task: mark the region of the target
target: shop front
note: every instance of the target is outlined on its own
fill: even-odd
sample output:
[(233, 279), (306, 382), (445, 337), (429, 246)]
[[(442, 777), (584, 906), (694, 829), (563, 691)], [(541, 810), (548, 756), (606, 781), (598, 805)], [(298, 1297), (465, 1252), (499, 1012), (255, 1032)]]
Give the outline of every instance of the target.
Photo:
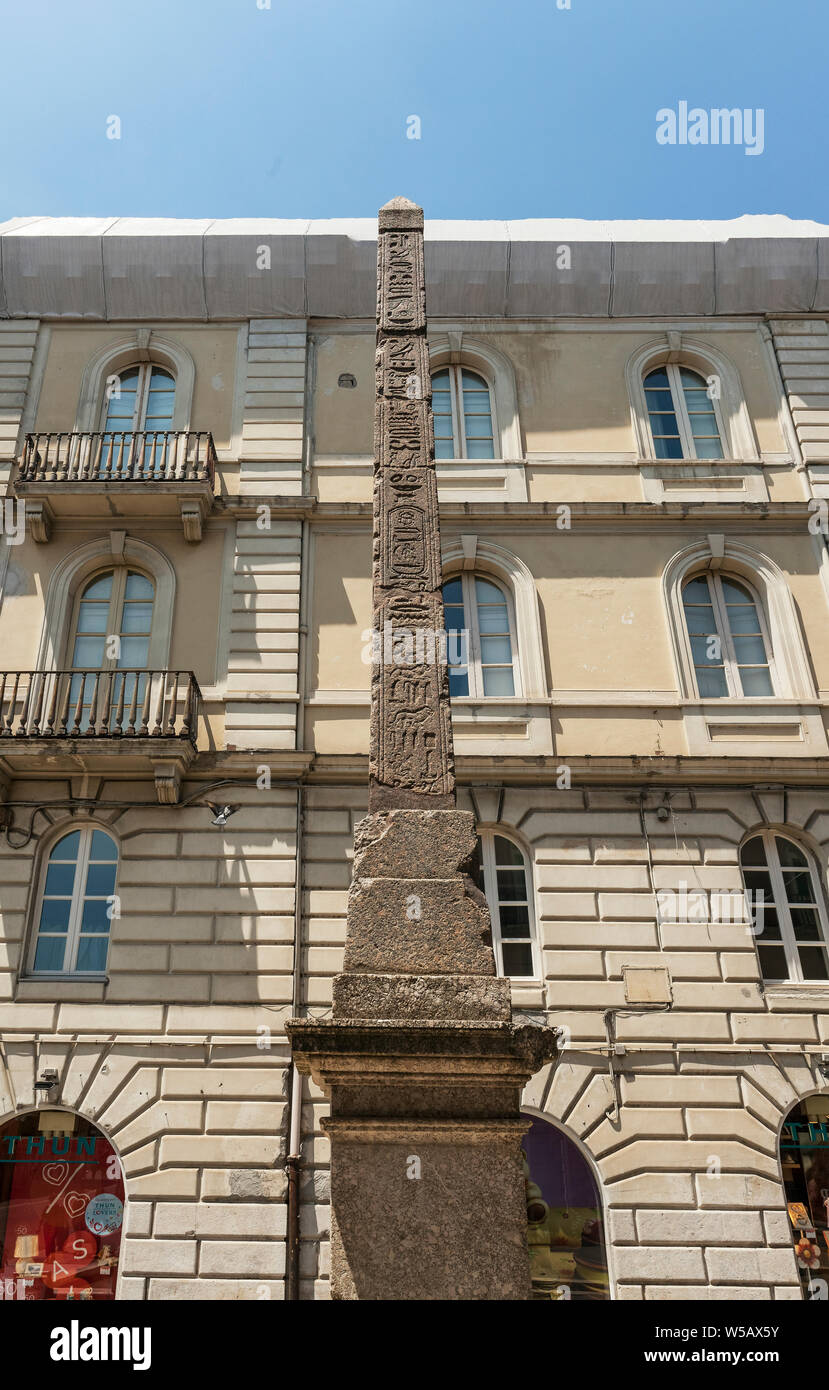
[(540, 1118), (534, 1118), (522, 1144), (527, 1198), (528, 1233), (533, 1299), (552, 1301), (603, 1301), (610, 1298), (608, 1267), (601, 1203), (597, 1184), (589, 1162), (574, 1142), (558, 1127)]
[(106, 1137), (86, 1119), (70, 1111), (43, 1109), (18, 1114), (0, 1126), (0, 1295), (3, 1299), (44, 1300), (107, 1300), (115, 1297), (122, 1236), (125, 1194), (120, 1160)]
[(829, 1295), (829, 1095), (814, 1095), (800, 1102), (788, 1115), (781, 1129), (780, 1156), (793, 1244), (804, 1298), (810, 1300), (826, 1300)]

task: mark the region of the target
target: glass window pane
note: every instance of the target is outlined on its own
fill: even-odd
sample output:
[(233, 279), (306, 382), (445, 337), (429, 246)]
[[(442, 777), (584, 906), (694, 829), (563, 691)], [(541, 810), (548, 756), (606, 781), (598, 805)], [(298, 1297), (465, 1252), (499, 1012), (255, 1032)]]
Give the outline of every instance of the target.
[(80, 831), (73, 831), (64, 836), (56, 843), (49, 856), (50, 861), (57, 861), (76, 860), (78, 855), (80, 840)]
[(727, 606), (728, 619), (731, 632), (736, 635), (751, 634), (757, 634), (761, 632), (759, 621), (754, 605), (747, 605), (737, 606), (732, 604)]
[(511, 866), (516, 865), (524, 869), (524, 858), (520, 849), (515, 843), (501, 835), (495, 835), (494, 841), (496, 864), (500, 866)]
[(754, 608), (754, 602), (748, 591), (741, 585), (731, 579), (722, 579), (722, 587), (725, 600), (728, 605), (738, 605), (747, 604)]
[(126, 578), (125, 595), (126, 600), (143, 599), (153, 600), (154, 595), (154, 586), (145, 576), (131, 571)]
[(105, 644), (105, 639), (98, 637), (92, 637), (76, 636), (73, 652), (73, 664), (74, 668), (93, 669), (100, 668), (104, 660)]
[(734, 650), (739, 665), (766, 665), (766, 655), (764, 643), (761, 636), (745, 636), (733, 636)]
[(120, 654), (117, 665), (122, 669), (137, 669), (146, 667), (148, 659), (149, 637), (130, 637), (122, 636)]
[(506, 697), (514, 695), (514, 683), (512, 667), (488, 667), (483, 670), (483, 692), (485, 696), (500, 697)]
[(722, 665), (722, 645), (716, 633), (705, 635), (691, 635), (691, 643), (694, 662), (696, 666)]
[(782, 980), (787, 979), (789, 974), (784, 950), (782, 946), (765, 946), (761, 944), (758, 949), (761, 971), (764, 980)]
[(448, 391), (450, 379), (448, 369), (444, 369), (434, 373), (431, 378), (433, 391), (439, 389)]
[(504, 974), (512, 978), (532, 977), (533, 973), (532, 954), (531, 946), (504, 942), (502, 946)]
[(94, 861), (108, 861), (117, 860), (117, 848), (111, 837), (96, 828), (93, 832), (90, 854), (90, 859)]
[(685, 400), (689, 413), (709, 413), (714, 418), (711, 399), (705, 386), (696, 387), (688, 386), (685, 390)]
[[(772, 900), (771, 876), (767, 870), (753, 869), (746, 869), (743, 876), (746, 888), (754, 893), (762, 891), (765, 896), (766, 900)], [(743, 860), (744, 865), (747, 860)]]
[(700, 698), (715, 698), (726, 697), (728, 693), (726, 678), (722, 668), (713, 667), (708, 669), (697, 669), (696, 674)]
[(107, 915), (109, 905), (106, 899), (101, 898), (97, 899), (88, 899), (84, 901), (80, 933), (108, 933), (110, 926), (110, 920)]
[(827, 951), (820, 947), (800, 947), (798, 953), (804, 978), (808, 980), (824, 980), (829, 978), (827, 971)]
[(802, 850), (793, 842), (785, 838), (779, 836), (774, 839), (781, 865), (785, 868), (792, 867), (801, 867), (808, 868), (808, 860)]
[(87, 873), (85, 896), (107, 896), (112, 894), (114, 890), (116, 867), (115, 863), (90, 863)]
[(678, 437), (674, 438), (656, 438), (654, 442), (655, 444), (655, 458), (669, 460), (676, 459), (682, 459), (683, 453), (681, 442)]
[(452, 578), (445, 582), (442, 589), (444, 604), (449, 604), (462, 605), (463, 601), (462, 582), (460, 578)]
[(504, 594), (496, 585), (485, 579), (476, 576), (475, 585), (476, 597), (479, 604), (494, 604), (506, 609), (506, 602)]
[(129, 602), (124, 605), (121, 624), (121, 634), (139, 633), (148, 634), (151, 630), (153, 607), (151, 603), (139, 602)]
[(778, 941), (782, 939), (778, 915), (776, 909), (770, 906), (772, 900), (767, 893), (762, 899), (755, 899), (752, 905), (752, 915), (755, 921), (757, 935), (765, 940), (771, 940)]
[(703, 576), (689, 580), (683, 587), (683, 598), (686, 603), (700, 603), (710, 605), (710, 595), (708, 581)]
[(529, 908), (524, 905), (511, 905), (501, 904), (499, 909), (501, 932), (503, 938), (530, 938)]
[(454, 447), (451, 439), (440, 440), (436, 438), (435, 445), (435, 458), (441, 460), (454, 459)]
[(674, 414), (673, 400), (669, 389), (648, 388), (646, 390), (647, 403), (649, 412)]
[(449, 670), (449, 685), (450, 697), (455, 696), (468, 696), (469, 690), (468, 675), (466, 671), (461, 668), (454, 668)]
[(523, 867), (519, 868), (497, 868), (497, 888), (499, 902), (518, 901), (522, 902), (527, 900), (526, 882), (526, 875)]
[(740, 676), (744, 696), (758, 696), (773, 695), (773, 690), (770, 675), (766, 667), (748, 668), (740, 668)]
[(49, 896), (71, 896), (73, 888), (76, 869), (75, 863), (63, 863), (57, 862), (50, 862), (47, 872), (45, 888), (45, 894)]
[(109, 602), (98, 603), (85, 601), (80, 604), (77, 628), (78, 633), (99, 634), (105, 634), (107, 630), (107, 623), (109, 611)]
[(478, 608), (478, 623), (481, 634), (506, 634), (509, 630), (507, 610), (505, 606), (487, 605)]
[(698, 458), (709, 460), (720, 459), (724, 457), (722, 447), (719, 439), (705, 438), (695, 438), (695, 451)]
[(491, 424), (488, 416), (466, 414), (465, 419), (465, 431), (468, 441), (475, 440), (491, 440), (492, 436)]
[(705, 634), (712, 635), (716, 633), (716, 624), (712, 607), (704, 604), (692, 605), (686, 601), (685, 608), (685, 613), (688, 630), (690, 635), (699, 634)]
[(467, 457), (470, 459), (490, 459), (494, 458), (494, 453), (492, 440), (485, 440), (467, 439)]
[(645, 378), (645, 385), (646, 389), (654, 387), (671, 389), (666, 368), (660, 367), (651, 371)]
[(793, 927), (796, 939), (800, 941), (821, 941), (822, 935), (818, 914), (814, 908), (794, 907), (791, 911)]
[(744, 844), (740, 852), (741, 862), (746, 865), (753, 864), (766, 864), (765, 846), (762, 837), (754, 836)]
[(108, 941), (107, 937), (88, 936), (80, 938), (75, 970), (79, 972), (104, 972), (106, 967)]
[(810, 872), (806, 869), (801, 871), (795, 870), (786, 870), (783, 875), (787, 898), (790, 903), (801, 903), (810, 904), (815, 902)]
[(40, 914), (39, 931), (65, 933), (68, 929), (71, 905), (71, 898), (44, 898)]
[(510, 638), (505, 636), (481, 636), (481, 656), (484, 664), (501, 663), (511, 663), (512, 658)]
[(59, 972), (63, 970), (64, 959), (66, 950), (66, 939), (61, 937), (39, 937), (37, 944), (33, 969), (37, 972)]

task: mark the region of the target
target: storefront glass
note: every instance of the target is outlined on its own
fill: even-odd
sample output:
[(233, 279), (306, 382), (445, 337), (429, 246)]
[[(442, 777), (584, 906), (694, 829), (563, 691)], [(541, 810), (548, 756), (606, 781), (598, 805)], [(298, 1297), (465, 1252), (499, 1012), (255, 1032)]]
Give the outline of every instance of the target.
[(119, 1159), (107, 1139), (87, 1120), (70, 1112), (44, 1109), (16, 1116), (0, 1128), (0, 1295), (5, 1299), (46, 1300), (95, 1300), (114, 1299), (120, 1251), (124, 1205), (124, 1187)]
[(781, 1138), (781, 1159), (790, 1227), (804, 1297), (810, 1300), (826, 1300), (829, 1295), (829, 1096), (819, 1095), (806, 1099), (791, 1111), (782, 1127)]
[(603, 1301), (610, 1297), (606, 1252), (600, 1199), (590, 1166), (575, 1144), (561, 1130), (535, 1117), (523, 1142), (524, 1167), (526, 1183), (529, 1245), (533, 1298), (539, 1300)]

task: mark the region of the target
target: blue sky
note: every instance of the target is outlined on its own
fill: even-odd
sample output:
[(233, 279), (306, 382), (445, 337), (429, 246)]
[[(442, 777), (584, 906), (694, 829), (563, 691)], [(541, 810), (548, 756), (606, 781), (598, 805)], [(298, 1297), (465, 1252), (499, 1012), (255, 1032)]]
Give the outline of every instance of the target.
[[(252, 0), (0, 0), (3, 47), (3, 119), (0, 128), (0, 219), (21, 215), (269, 216), (276, 217), (373, 216), (378, 206), (399, 192), (415, 198), (432, 218), (589, 217), (718, 218), (773, 211), (829, 222), (829, 125), (825, 111), (829, 18), (828, 0), (568, 0), (467, 0), (270, 0), (270, 9)], [(682, 102), (695, 106), (764, 109), (764, 152), (752, 157), (736, 145), (658, 145), (656, 111)], [(421, 139), (407, 139), (407, 117), (419, 116)], [(120, 117), (121, 139), (107, 139), (107, 119)]]

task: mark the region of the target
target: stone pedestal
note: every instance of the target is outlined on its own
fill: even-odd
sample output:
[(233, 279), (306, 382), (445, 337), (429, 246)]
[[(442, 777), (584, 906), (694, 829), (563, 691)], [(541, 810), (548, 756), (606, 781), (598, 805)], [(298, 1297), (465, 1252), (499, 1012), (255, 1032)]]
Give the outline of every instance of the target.
[(369, 815), (357, 829), (353, 880), (349, 896), (345, 970), (335, 979), (333, 1020), (291, 1022), (289, 1029), (295, 1062), (330, 1094), (332, 1116), (324, 1123), (331, 1140), (332, 1294), (337, 1299), (528, 1299), (530, 1295), (525, 1196), (519, 1145), (528, 1122), (520, 1116), (520, 1093), (528, 1078), (555, 1053), (555, 1031), (511, 1023), (509, 981), (495, 977), (487, 904), (463, 870), (475, 847), (474, 818), (465, 812), (396, 810)]

